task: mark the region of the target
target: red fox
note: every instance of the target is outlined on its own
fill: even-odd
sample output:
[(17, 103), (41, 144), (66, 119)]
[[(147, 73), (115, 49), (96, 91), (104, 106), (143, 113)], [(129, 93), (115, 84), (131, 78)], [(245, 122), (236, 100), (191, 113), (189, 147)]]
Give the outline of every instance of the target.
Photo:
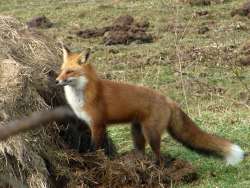
[(176, 103), (169, 98), (162, 95), (151, 89), (139, 86), (102, 79), (99, 78), (92, 65), (87, 62), (89, 55), (89, 51), (86, 53), (74, 53), (64, 46), (63, 49), (63, 63), (61, 67), (61, 72), (56, 79), (57, 84), (64, 86), (65, 95), (68, 102), (76, 116), (87, 123), (91, 130), (92, 141), (96, 149), (102, 145), (107, 125), (117, 123), (132, 123), (132, 127), (131, 131), (133, 139), (134, 146), (137, 151), (144, 153), (146, 143), (148, 142), (158, 161), (160, 161), (160, 152), (161, 136), (166, 129), (170, 135), (185, 146), (198, 152), (205, 154), (210, 154), (224, 158), (228, 165), (235, 165), (244, 159), (244, 151), (237, 145), (232, 143), (225, 139), (207, 133), (201, 130), (180, 108)]

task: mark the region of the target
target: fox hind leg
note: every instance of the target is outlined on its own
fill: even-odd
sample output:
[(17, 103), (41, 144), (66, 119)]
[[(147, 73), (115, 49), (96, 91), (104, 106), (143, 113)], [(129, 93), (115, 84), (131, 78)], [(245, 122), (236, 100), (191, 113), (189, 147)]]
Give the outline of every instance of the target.
[(144, 123), (142, 127), (142, 130), (144, 135), (150, 146), (156, 157), (157, 163), (157, 164), (161, 164), (160, 146), (161, 142), (161, 136), (159, 132), (154, 128), (152, 124)]

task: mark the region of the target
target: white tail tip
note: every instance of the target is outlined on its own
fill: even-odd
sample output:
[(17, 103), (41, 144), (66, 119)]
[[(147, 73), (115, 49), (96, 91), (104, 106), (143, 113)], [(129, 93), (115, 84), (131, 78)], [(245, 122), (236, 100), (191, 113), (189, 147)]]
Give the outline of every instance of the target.
[(230, 146), (230, 150), (229, 152), (225, 158), (227, 166), (228, 165), (235, 165), (239, 163), (243, 160), (244, 156), (244, 151), (240, 148), (241, 147), (235, 144), (233, 144)]

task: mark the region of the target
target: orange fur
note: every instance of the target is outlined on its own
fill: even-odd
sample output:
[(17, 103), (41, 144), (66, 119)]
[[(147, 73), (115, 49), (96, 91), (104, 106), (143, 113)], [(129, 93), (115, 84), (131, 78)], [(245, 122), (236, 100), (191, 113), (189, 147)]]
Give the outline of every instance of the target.
[[(168, 98), (151, 89), (143, 87), (101, 79), (97, 75), (91, 64), (85, 62), (81, 63), (81, 54), (67, 52), (61, 69), (62, 73), (58, 76), (57, 80), (67, 79), (67, 77), (75, 77), (84, 76), (88, 81), (82, 90), (85, 102), (81, 109), (83, 111), (91, 117), (91, 122), (90, 126), (92, 133), (92, 138), (94, 143), (97, 148), (101, 146), (102, 144), (105, 131), (107, 125), (117, 123), (124, 123), (133, 122), (132, 132), (135, 148), (144, 153), (145, 143), (148, 141), (158, 160), (160, 159), (160, 148), (161, 136), (167, 129), (171, 135), (186, 146), (192, 149), (209, 154), (214, 154), (218, 156), (225, 157), (229, 155), (232, 143), (222, 138), (206, 133), (197, 127), (193, 121), (181, 110), (175, 102)], [(69, 70), (73, 71), (68, 74), (65, 73)]]

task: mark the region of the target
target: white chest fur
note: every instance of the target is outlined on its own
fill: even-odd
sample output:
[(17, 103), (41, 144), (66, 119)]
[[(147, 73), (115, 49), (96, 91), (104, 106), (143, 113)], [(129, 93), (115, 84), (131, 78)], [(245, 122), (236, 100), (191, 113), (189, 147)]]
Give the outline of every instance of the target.
[(70, 105), (72, 109), (78, 118), (85, 121), (90, 127), (91, 124), (91, 118), (84, 110), (85, 101), (84, 100), (83, 88), (77, 88), (72, 86), (66, 85), (68, 86), (64, 86), (65, 96), (69, 105)]

